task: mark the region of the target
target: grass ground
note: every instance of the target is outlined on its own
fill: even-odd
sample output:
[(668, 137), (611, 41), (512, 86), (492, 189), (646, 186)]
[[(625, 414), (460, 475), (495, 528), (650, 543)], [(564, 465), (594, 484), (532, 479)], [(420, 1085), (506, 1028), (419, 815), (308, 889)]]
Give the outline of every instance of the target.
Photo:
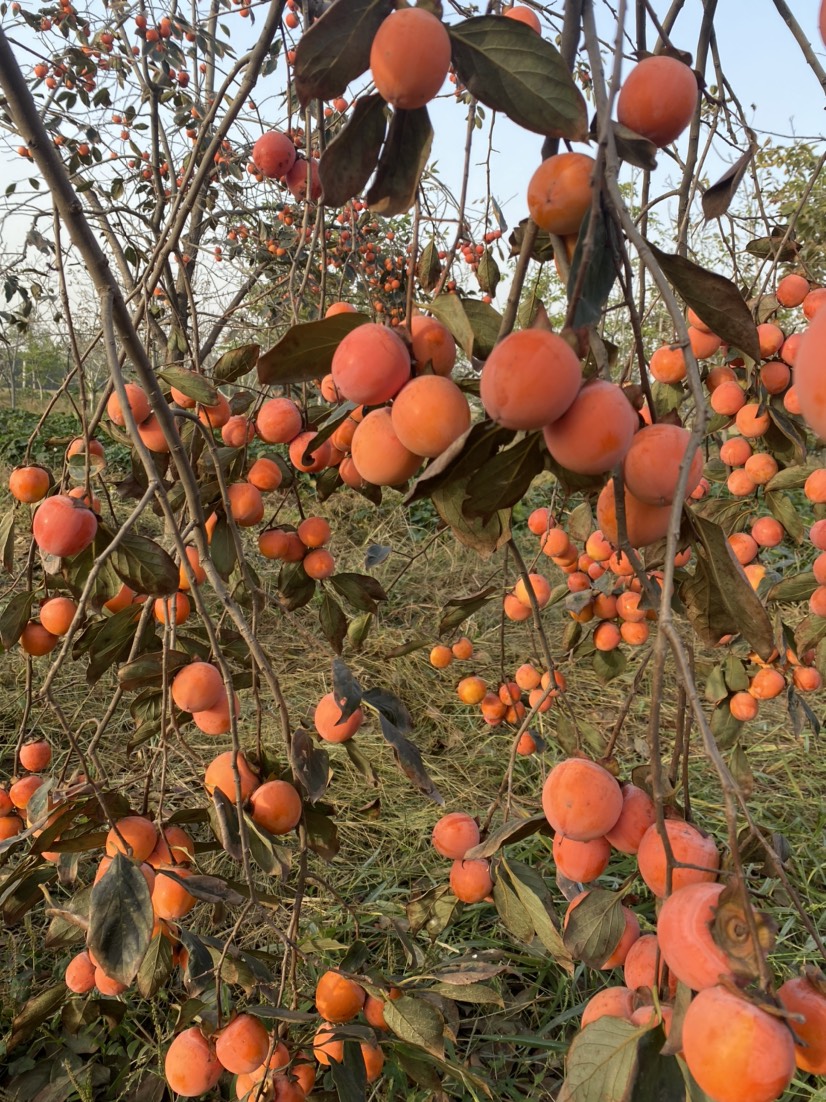
[[(398, 769), (373, 717), (356, 737), (357, 746), (376, 771), (371, 784), (340, 747), (331, 747), (332, 779), (326, 800), (334, 808), (341, 848), (330, 864), (311, 856), (300, 935), (301, 1011), (310, 1011), (316, 973), (336, 963), (359, 938), (369, 947), (369, 964), (387, 976), (414, 978), (427, 987), (445, 971), (480, 961), (492, 966), (495, 1003), (445, 999), (449, 1097), (484, 1097), (473, 1076), (494, 1083), (496, 1096), (514, 1100), (553, 1099), (560, 1084), (565, 1050), (585, 1000), (606, 981), (604, 976), (579, 965), (572, 980), (542, 951), (507, 934), (491, 905), (454, 910), (440, 903), (430, 930), (411, 935), (411, 902), (446, 883), (448, 868), (428, 843), (439, 809), (420, 795)], [(379, 512), (360, 498), (335, 496), (318, 509), (330, 520), (338, 569), (363, 572), (366, 549), (374, 542), (394, 550), (373, 572), (390, 594), (360, 649), (347, 645), (344, 656), (364, 687), (380, 686), (400, 696), (413, 714), (413, 738), (448, 809), (486, 816), (508, 760), (511, 737), (505, 728), (490, 728), (454, 694), (457, 679), (473, 671), (494, 682), (526, 660), (542, 661), (539, 643), (528, 624), (508, 625), (502, 634), (495, 600), (460, 628), (475, 644), (475, 659), (437, 672), (426, 660), (445, 601), (496, 583), (502, 556), (484, 562), (444, 534), (428, 545), (436, 524), (425, 506), (406, 514), (391, 491)], [(177, 983), (147, 1000), (129, 997), (130, 1014), (111, 1009), (106, 1028), (51, 1016), (10, 1054), (0, 1047), (0, 1099), (161, 1099), (157, 1062), (180, 1016), (184, 993)], [(783, 835), (788, 845), (787, 868), (821, 934), (826, 935), (825, 768), (818, 740), (809, 733), (795, 734), (780, 704), (764, 709), (748, 730), (748, 758), (753, 776), (752, 808), (766, 833)], [(252, 560), (270, 597), (259, 634), (283, 683), (293, 725), (311, 727), (313, 706), (330, 685), (332, 652), (319, 631), (313, 605), (286, 615), (275, 608), (275, 571), (252, 551)], [(72, 948), (43, 948), (48, 921), (40, 906), (0, 933), (0, 1026), (7, 1042), (12, 1020), (26, 999), (58, 985)], [(558, 608), (544, 614), (551, 647), (568, 679), (567, 705), (574, 715), (604, 736), (629, 693), (637, 658), (623, 677), (603, 687), (587, 664), (576, 668), (562, 654), (563, 614)], [(781, 973), (818, 957), (778, 882), (752, 865), (752, 890), (779, 923), (775, 961)], [(100, 747), (111, 780), (138, 806), (154, 750), (145, 746), (130, 756), (123, 750), (135, 730), (127, 711), (118, 712)], [(216, 739), (187, 734), (190, 751), (169, 745), (166, 810), (206, 806), (199, 769), (216, 748)], [(539, 725), (549, 744), (546, 753), (515, 761), (513, 813), (535, 814), (546, 770), (561, 756), (555, 738), (559, 712), (551, 710)], [(17, 650), (2, 657), (4, 693), (0, 694), (0, 769), (9, 772), (23, 706), (26, 669)], [(650, 682), (646, 674), (633, 698), (616, 752), (624, 776), (646, 761)], [(692, 807), (697, 823), (724, 839), (720, 793), (695, 744), (692, 749)], [(240, 948), (263, 951), (280, 967), (286, 908), (250, 914), (237, 939)], [(112, 675), (90, 688), (76, 669), (61, 676), (60, 703), (82, 731), (83, 719), (99, 712)], [(559, 916), (566, 902), (555, 884), (549, 838), (536, 836), (509, 848), (508, 855), (539, 870), (551, 887)], [(373, 1092), (377, 1100), (439, 1098), (426, 1085), (413, 1089), (402, 1069), (388, 1070)], [(233, 929), (233, 908), (201, 904), (192, 915), (192, 929), (221, 939)], [(211, 843), (208, 827), (196, 826), (202, 870), (237, 877), (237, 867)], [(676, 680), (669, 675), (662, 705), (662, 737), (667, 760), (676, 723)], [(48, 712), (36, 705), (28, 728), (52, 739), (60, 768), (67, 752)], [(264, 747), (279, 757), (281, 743), (273, 709), (266, 703), (260, 715)], [(48, 887), (58, 906), (91, 877), (92, 861), (81, 859), (76, 883)], [(794, 1084), (788, 1099), (826, 1099), (813, 1080)], [(632, 869), (628, 861), (614, 861), (603, 882), (617, 888)], [(254, 747), (256, 718), (247, 707), (241, 725), (242, 743)], [(515, 529), (526, 555), (537, 541), (524, 528), (525, 505)], [(260, 888), (290, 898), (291, 879), (280, 889), (259, 873)], [(387, 654), (417, 639), (429, 644), (391, 661)], [(312, 1026), (292, 1025), (291, 1035), (306, 1042)], [(650, 920), (654, 910), (641, 891), (639, 912)], [(711, 663), (710, 654), (696, 653), (699, 675)], [(42, 1081), (44, 1062), (50, 1062), (50, 1085)], [(104, 1083), (104, 1067), (118, 1069)]]

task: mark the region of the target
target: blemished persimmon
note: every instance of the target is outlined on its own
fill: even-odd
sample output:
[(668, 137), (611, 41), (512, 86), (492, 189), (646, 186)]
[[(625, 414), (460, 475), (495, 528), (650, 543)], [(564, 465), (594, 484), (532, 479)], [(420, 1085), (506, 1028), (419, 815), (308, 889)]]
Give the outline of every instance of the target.
[(274, 835), (280, 835), (288, 833), (296, 827), (302, 816), (302, 804), (300, 795), (294, 786), (286, 781), (277, 779), (263, 783), (251, 794), (251, 814), (254, 821)]
[(345, 720), (341, 721), (342, 711), (332, 691), (322, 697), (316, 706), (314, 713), (314, 725), (321, 738), (328, 742), (339, 743), (349, 740), (359, 730), (364, 718), (363, 709), (358, 708)]
[(788, 980), (779, 988), (778, 997), (786, 1010), (802, 1017), (803, 1021), (794, 1021), (791, 1026), (802, 1044), (795, 1044), (795, 1056), (797, 1067), (804, 1071), (817, 1075), (826, 1075), (826, 995), (805, 976), (798, 976)]
[(226, 691), (221, 673), (215, 665), (204, 661), (196, 661), (185, 666), (176, 673), (172, 681), (171, 690), (172, 699), (177, 707), (183, 711), (190, 712), (203, 711), (217, 704), (221, 696)]
[[(671, 507), (651, 505), (643, 502), (630, 493), (626, 486), (625, 493), (625, 515), (628, 541), (632, 547), (641, 547), (655, 542), (666, 535), (669, 523)], [(614, 481), (610, 478), (598, 496), (596, 512), (597, 522), (605, 537), (615, 546), (619, 546), (619, 536), (614, 495)]]
[(417, 314), (410, 320), (410, 328), (414, 365), (419, 372), (429, 367), (436, 375), (449, 376), (455, 364), (456, 356), (456, 346), (453, 336), (445, 325), (434, 317)]
[(51, 652), (59, 642), (59, 637), (51, 633), (41, 624), (35, 621), (29, 621), (24, 627), (20, 635), (19, 644), (23, 652), (33, 657), (41, 657)]
[(48, 599), (41, 605), (39, 615), (42, 626), (53, 635), (62, 636), (66, 634), (70, 627), (78, 606), (76, 601), (69, 597), (57, 596)]
[(675, 977), (697, 992), (711, 986), (732, 975), (731, 963), (722, 948), (714, 941), (711, 930), (719, 900), (726, 886), (716, 883), (694, 883), (681, 888), (664, 901), (657, 922), (657, 936), (664, 961)]
[(493, 889), (493, 882), (490, 873), (490, 866), (489, 861), (482, 859), (456, 859), (452, 865), (449, 879), (450, 887), (454, 894), (461, 902), (472, 904), (481, 902), (489, 896)]
[[(198, 729), (207, 735), (216, 736), (230, 733), (232, 728), (229, 701), (225, 690), (214, 705), (209, 708), (192, 712), (192, 719)], [(237, 693), (233, 693), (233, 712), (236, 719), (240, 716), (240, 701)]]
[(22, 811), (27, 808), (29, 801), (34, 793), (44, 782), (41, 776), (35, 774), (31, 774), (21, 778), (12, 784), (9, 789), (8, 796), (15, 808)]
[(267, 1057), (270, 1042), (268, 1030), (259, 1019), (250, 1014), (240, 1013), (229, 1022), (215, 1037), (215, 1053), (223, 1068), (233, 1074), (249, 1073), (261, 1065)]
[(506, 17), (525, 24), (537, 33), (541, 35), (541, 24), (539, 18), (533, 10), (523, 5), (514, 5), (502, 13)]
[(95, 968), (88, 954), (85, 950), (76, 954), (70, 961), (64, 974), (64, 978), (67, 988), (75, 994), (86, 994), (95, 987)]
[(604, 836), (616, 823), (622, 810), (623, 801), (621, 789), (615, 778), (597, 763), (583, 758), (569, 758), (559, 763), (552, 769), (543, 786), (542, 799), (544, 813), (554, 830), (576, 841), (587, 841)]
[(630, 1021), (634, 1008), (634, 992), (626, 986), (611, 986), (599, 991), (589, 1000), (584, 1009), (581, 1020), (581, 1025), (583, 1029), (593, 1022), (605, 1016), (621, 1018)]
[(245, 803), (261, 782), (250, 766), (242, 752), (226, 751), (216, 756), (209, 764), (205, 772), (204, 783), (210, 796), (217, 787), (227, 799), (234, 803), (236, 798), (235, 777), (233, 766), (234, 757), (240, 777), (241, 797)]
[(620, 387), (603, 379), (585, 383), (564, 415), (542, 429), (547, 448), (554, 460), (564, 468), (582, 474), (600, 474), (611, 470), (623, 459), (631, 444), (638, 427), (638, 416)]
[[(138, 384), (126, 383), (125, 388), (127, 402), (135, 422), (139, 424), (147, 419), (151, 411), (149, 401), (145, 391)], [(109, 398), (106, 407), (109, 418), (118, 426), (125, 427), (125, 417), (119, 396), (114, 392)]]
[(320, 976), (315, 989), (315, 1005), (320, 1015), (328, 1022), (335, 1024), (342, 1024), (353, 1019), (363, 1007), (366, 997), (366, 992), (359, 984), (335, 971), (329, 970)]
[(224, 1069), (216, 1054), (214, 1046), (204, 1035), (199, 1026), (195, 1025), (184, 1030), (175, 1037), (166, 1053), (164, 1065), (165, 1078), (171, 1090), (184, 1097), (196, 1097), (210, 1091), (217, 1083)]
[(469, 814), (462, 812), (453, 812), (445, 815), (437, 821), (432, 831), (431, 840), (434, 847), (440, 855), (451, 860), (463, 859), (467, 851), (479, 844), (480, 836), (478, 824)]
[(331, 539), (331, 531), (329, 523), (323, 517), (311, 516), (301, 521), (298, 526), (297, 533), (303, 544), (309, 548), (319, 548), (326, 544)]
[[(404, 342), (389, 327), (375, 323), (367, 323), (350, 332), (337, 347), (332, 360), (332, 375), (337, 390), (347, 400), (366, 405), (379, 405), (392, 399), (409, 379), (411, 372), (410, 356)], [(396, 19), (402, 13), (398, 13), (389, 19)]]
[(808, 426), (820, 437), (826, 436), (826, 310), (820, 310), (814, 317), (803, 335), (793, 368), (793, 383), (801, 413)]
[(617, 119), (623, 125), (646, 138), (660, 148), (676, 140), (688, 126), (696, 110), (699, 94), (696, 75), (688, 66), (674, 58), (660, 55), (645, 58), (632, 69), (623, 82), (617, 100)]
[(253, 162), (261, 174), (270, 179), (279, 179), (285, 176), (293, 166), (296, 160), (297, 152), (293, 141), (284, 133), (277, 131), (269, 131), (258, 138), (253, 148), (252, 155)]
[(401, 443), (394, 429), (390, 409), (380, 408), (371, 411), (358, 426), (352, 439), (352, 460), (358, 472), (367, 482), (381, 486), (397, 486), (408, 480), (421, 467), (422, 457), (412, 452)]
[(621, 789), (623, 802), (620, 814), (613, 827), (604, 835), (611, 846), (620, 852), (628, 854), (636, 854), (643, 836), (647, 830), (655, 821), (655, 809), (653, 801), (646, 791), (628, 782)]
[(175, 876), (185, 879), (193, 875), (188, 866), (179, 866), (172, 870), (167, 870), (162, 867), (157, 870), (154, 886), (151, 895), (153, 911), (158, 918), (170, 921), (177, 921), (189, 914), (196, 905), (197, 899), (187, 891), (185, 887), (168, 873), (174, 871)]
[(713, 986), (700, 991), (690, 1004), (684, 1018), (682, 1032), (683, 1053), (687, 1065), (699, 1087), (717, 1102), (775, 1102), (790, 1083), (795, 1071), (795, 1050), (791, 1032), (785, 1022), (722, 986)]
[(97, 518), (94, 512), (78, 501), (66, 495), (55, 495), (44, 500), (38, 507), (34, 515), (32, 529), (35, 542), (42, 553), (62, 557), (72, 557), (84, 550), (93, 542), (98, 526)]
[(188, 833), (182, 828), (174, 824), (169, 824), (158, 832), (158, 837), (155, 847), (146, 859), (147, 864), (156, 869), (165, 865), (173, 866), (180, 864), (188, 865), (194, 858), (194, 842)]
[(543, 428), (564, 414), (576, 398), (582, 379), (579, 361), (573, 349), (558, 335), (539, 329), (524, 329), (510, 334), (495, 347), (483, 366), (480, 384), (480, 396), (486, 412), (492, 419), (506, 428), (531, 430)]
[(250, 467), (247, 473), (247, 481), (263, 492), (270, 492), (279, 488), (283, 480), (283, 472), (275, 461), (267, 457), (259, 457)]
[(652, 354), (649, 363), (650, 374), (658, 381), (664, 383), (677, 383), (686, 377), (687, 370), (683, 350), (678, 346), (663, 345)]
[(823, 681), (819, 671), (813, 667), (799, 666), (793, 670), (792, 679), (794, 685), (798, 692), (804, 693), (817, 691), (822, 687)]
[(9, 490), (12, 496), (18, 501), (31, 504), (42, 500), (47, 493), (51, 482), (49, 472), (43, 467), (33, 465), (16, 468), (9, 477)]
[(568, 879), (580, 883), (588, 883), (600, 877), (607, 867), (611, 856), (611, 845), (602, 837), (583, 842), (573, 840), (557, 832), (553, 840), (553, 858), (559, 872)]
[(263, 403), (256, 417), (256, 430), (260, 438), (268, 443), (274, 443), (289, 444), (302, 430), (302, 414), (296, 404), (288, 398), (280, 397), (271, 399)]
[(552, 155), (544, 160), (535, 171), (528, 185), (527, 204), (530, 216), (540, 229), (559, 236), (578, 233), (584, 217), (591, 206), (593, 193), (593, 175), (596, 164), (595, 160), (585, 153), (565, 152)]
[[(659, 423), (641, 428), (635, 435), (624, 459), (623, 472), (628, 491), (643, 503), (653, 506), (670, 505), (674, 500), (680, 468), (689, 445), (690, 435), (689, 431), (677, 425)], [(703, 468), (703, 453), (695, 446), (692, 456), (685, 491), (686, 495), (690, 494), (699, 483)]]
[(446, 28), (436, 16), (421, 7), (395, 11), (385, 18), (376, 32), (370, 49), (370, 69), (377, 91), (389, 104), (398, 109), (411, 110), (423, 107), (437, 95), (447, 75), (451, 59), (451, 44)]
[[(703, 835), (697, 828), (682, 820), (666, 819), (664, 825), (670, 844), (674, 860), (694, 867), (673, 867), (671, 879), (671, 890), (675, 892), (690, 884), (716, 881), (720, 863), (720, 854), (712, 837)], [(640, 875), (655, 896), (664, 899), (667, 889), (667, 862), (665, 850), (657, 825), (653, 824), (646, 832), (641, 840), (637, 855)]]
[(143, 816), (127, 816), (117, 820), (106, 837), (105, 853), (112, 858), (117, 853), (125, 854), (140, 862), (145, 861), (153, 851), (158, 839), (158, 833), (154, 823)]
[(417, 376), (404, 385), (393, 402), (391, 413), (392, 426), (401, 444), (414, 454), (432, 458), (439, 455), (470, 427), (471, 413), (467, 398), (451, 379), (434, 374)]

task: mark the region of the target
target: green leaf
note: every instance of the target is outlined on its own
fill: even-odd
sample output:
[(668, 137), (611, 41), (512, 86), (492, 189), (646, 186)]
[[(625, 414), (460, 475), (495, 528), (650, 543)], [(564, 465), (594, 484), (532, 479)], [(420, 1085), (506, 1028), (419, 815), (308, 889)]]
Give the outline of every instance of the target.
[(178, 591), (179, 583), (179, 568), (169, 554), (154, 541), (145, 536), (130, 532), (124, 536), (110, 557), (111, 565), (121, 580), (137, 592), (162, 596), (171, 595)]
[(326, 592), (322, 594), (319, 615), (320, 626), (324, 635), (336, 653), (341, 655), (343, 646), (343, 642), (347, 632), (348, 622), (343, 610), (331, 596)]
[(247, 829), (247, 837), (251, 856), (260, 869), (267, 875), (278, 875), (285, 879), (289, 872), (290, 866), (289, 851), (278, 846), (273, 837), (254, 820), (246, 811), (244, 817)]
[(464, 515), (463, 507), (470, 478), (463, 480), (445, 484), (433, 490), (431, 496), (433, 503), (442, 519), (450, 526), (459, 542), (476, 551), (484, 558), (488, 558), (510, 539), (510, 510), (501, 510), (485, 520), (478, 518), (469, 519)]
[(503, 1008), (504, 1004), (501, 994), (495, 989), (483, 983), (473, 983), (459, 987), (447, 983), (437, 982), (429, 989), (441, 995), (454, 1001), (479, 1005), (495, 1005)]
[(219, 515), (210, 541), (210, 557), (219, 575), (224, 581), (228, 580), (236, 564), (236, 547), (227, 517), (222, 511)]
[(422, 288), (427, 291), (432, 291), (438, 284), (442, 270), (441, 262), (439, 258), (439, 249), (435, 241), (431, 240), (421, 252), (417, 263), (416, 274)]
[(388, 1027), (402, 1040), (413, 1044), (439, 1057), (444, 1054), (444, 1042), (445, 1022), (437, 1008), (427, 1001), (410, 995), (403, 995), (395, 1000), (389, 1000), (385, 1003), (384, 1014)]
[(764, 497), (767, 505), (772, 514), (780, 523), (788, 535), (798, 544), (802, 543), (806, 530), (803, 518), (791, 499), (786, 493), (778, 491), (766, 491)]
[(735, 718), (730, 710), (728, 698), (718, 703), (711, 715), (710, 724), (711, 730), (720, 749), (727, 749), (735, 744), (741, 733), (744, 724)]
[(449, 27), (454, 67), (458, 76), (473, 96), (492, 109), (503, 112), (521, 127), (542, 135), (573, 140), (585, 140), (588, 129), (586, 104), (559, 52), (545, 39), (523, 24), (500, 16), (478, 16)]
[(8, 573), (12, 573), (14, 562), (15, 520), (15, 510), (9, 510), (0, 517), (0, 560)]
[(171, 943), (167, 937), (160, 933), (152, 939), (144, 956), (137, 974), (137, 986), (140, 993), (144, 998), (152, 998), (166, 983), (172, 972), (173, 964)]
[(818, 587), (818, 583), (813, 572), (809, 571), (783, 578), (768, 591), (766, 598), (768, 602), (784, 602), (797, 603), (809, 599), (814, 591)]
[(398, 766), (418, 790), (438, 805), (444, 805), (444, 800), (426, 770), (420, 751), (409, 739), (405, 738), (392, 721), (379, 711), (379, 717), (382, 734), (393, 750)]
[(259, 381), (265, 385), (281, 385), (301, 383), (320, 378), (329, 373), (334, 353), (341, 342), (351, 331), (370, 321), (367, 316), (356, 313), (343, 313), (332, 317), (292, 326), (276, 344), (259, 358), (257, 368)]
[(356, 573), (346, 572), (333, 575), (328, 580), (351, 606), (361, 611), (375, 613), (377, 609), (376, 601), (387, 600), (387, 595), (378, 580), (368, 575), (363, 575)]
[(495, 259), (491, 248), (487, 248), (480, 259), (476, 271), (476, 276), (480, 289), (487, 294), (494, 295), (501, 278), (501, 273)]
[(497, 867), (497, 883), (501, 876), (506, 877), (511, 887), (529, 918), (536, 936), (555, 961), (567, 972), (573, 974), (573, 962), (552, 917), (552, 906), (549, 892), (544, 880), (536, 870), (523, 863), (502, 858)]
[(333, 860), (338, 853), (340, 848), (336, 826), (334, 822), (329, 816), (314, 808), (305, 807), (304, 818), (308, 842), (311, 849), (328, 862)]
[(344, 1062), (334, 1060), (330, 1061), (330, 1069), (339, 1102), (364, 1102), (367, 1092), (367, 1078), (363, 1055), (358, 1042), (351, 1039), (344, 1039)]
[(468, 481), (462, 511), (466, 518), (481, 517), (487, 519), (501, 510), (509, 509), (524, 497), (534, 479), (544, 468), (545, 448), (541, 433), (530, 433), (511, 446), (494, 455), (484, 463)]
[(601, 969), (618, 946), (625, 929), (625, 919), (619, 894), (597, 888), (590, 890), (585, 898), (570, 912), (563, 936), (564, 945), (575, 959), (580, 959), (592, 968)]
[(742, 634), (762, 658), (767, 659), (774, 649), (774, 635), (771, 622), (761, 601), (753, 589), (736, 559), (723, 531), (719, 526), (689, 511), (688, 519), (694, 534), (695, 574), (682, 583), (678, 591), (689, 618), (703, 640), (714, 647), (725, 634)]
[(171, 366), (158, 373), (158, 377), (188, 397), (201, 404), (209, 406), (216, 403), (218, 396), (218, 392), (215, 386), (203, 376), (195, 372), (182, 368)]
[[(616, 280), (618, 271), (621, 265), (618, 232), (614, 222), (601, 203), (598, 208), (592, 247), (574, 311), (572, 327), (589, 326), (598, 322)], [(578, 286), (583, 259), (583, 252), (593, 211), (591, 207), (585, 217), (579, 233), (570, 269), (567, 290), (569, 300), (571, 300)]]
[(290, 752), (290, 763), (296, 779), (306, 793), (309, 800), (315, 804), (323, 795), (330, 779), (329, 756), (326, 750), (316, 746), (308, 732), (298, 727), (291, 737)]
[(387, 128), (386, 105), (381, 97), (376, 94), (360, 98), (356, 101), (351, 117), (346, 125), (325, 150), (319, 162), (319, 170), (323, 191), (323, 202), (329, 207), (341, 207), (351, 198), (361, 194), (377, 164)]
[(66, 985), (62, 983), (39, 992), (25, 1003), (12, 1021), (11, 1034), (5, 1044), (5, 1051), (9, 1052), (20, 1044), (32, 1037), (42, 1024), (50, 1019), (66, 1000), (68, 996)]
[(334, 5), (300, 37), (296, 51), (295, 66), (295, 86), (302, 108), (313, 99), (330, 100), (343, 94), (350, 83), (369, 68), (370, 50), (376, 30), (393, 9), (392, 0), (349, 0), (346, 4)]
[(617, 648), (608, 652), (596, 650), (592, 658), (592, 667), (600, 683), (604, 685), (624, 674), (627, 667), (627, 657), (624, 651)]
[(31, 592), (24, 591), (11, 597), (0, 616), (0, 641), (5, 650), (10, 650), (17, 642), (30, 618), (35, 595)]
[(416, 192), (431, 149), (433, 131), (427, 108), (423, 107), (413, 110), (398, 110), (394, 111), (385, 143), (378, 164), (374, 181), (366, 197), (367, 205), (373, 213), (387, 217), (406, 213), (414, 203)]
[(767, 492), (800, 488), (804, 485), (807, 479), (817, 468), (800, 465), (796, 465), (779, 470), (763, 489)]
[(259, 357), (260, 347), (257, 343), (250, 343), (227, 351), (217, 361), (212, 372), (214, 380), (218, 383), (231, 383), (247, 374), (255, 365)]
[(488, 421), (482, 421), (475, 424), (436, 459), (427, 466), (404, 499), (404, 504), (408, 505), (419, 499), (432, 496), (436, 489), (454, 482), (469, 479), (478, 468), (484, 462), (502, 446), (514, 439), (514, 432)]
[(91, 898), (88, 944), (106, 974), (121, 983), (130, 984), (137, 974), (151, 941), (154, 918), (149, 890), (145, 879), (137, 864), (118, 852), (105, 874), (92, 889)]
[(668, 254), (649, 243), (651, 250), (666, 276), (686, 303), (715, 334), (759, 363), (761, 358), (756, 327), (748, 306), (734, 283), (719, 274), (709, 271), (678, 254)]
[(638, 1053), (640, 1041), (644, 1033), (631, 1023), (619, 1018), (603, 1017), (592, 1023), (574, 1038), (567, 1057), (565, 1082), (563, 1090), (567, 1102), (630, 1102), (635, 1098), (634, 1087), (638, 1069)]
[(521, 841), (538, 833), (550, 836), (553, 831), (544, 813), (526, 818), (519, 818), (510, 820), (494, 831), (483, 841), (465, 853), (466, 859), (485, 859), (491, 857), (506, 845)]
[(449, 599), (442, 608), (438, 631), (440, 636), (452, 633), (469, 617), (484, 607), (500, 592), (499, 587), (489, 586), (484, 589), (467, 597)]

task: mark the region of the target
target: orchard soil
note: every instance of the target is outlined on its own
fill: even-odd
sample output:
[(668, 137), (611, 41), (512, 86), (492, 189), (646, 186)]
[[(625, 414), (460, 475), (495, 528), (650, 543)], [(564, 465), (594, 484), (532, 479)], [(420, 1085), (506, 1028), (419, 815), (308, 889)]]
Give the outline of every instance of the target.
[[(490, 728), (455, 695), (456, 681), (473, 672), (496, 684), (527, 660), (542, 665), (542, 650), (530, 624), (509, 624), (500, 633), (499, 602), (493, 601), (458, 630), (474, 641), (474, 658), (437, 671), (427, 662), (441, 613), (433, 591), (453, 597), (466, 596), (501, 580), (501, 554), (486, 562), (457, 543), (448, 529), (430, 544), (437, 522), (429, 503), (405, 511), (392, 490), (378, 510), (353, 494), (315, 505), (308, 481), (301, 480), (304, 505), (329, 519), (338, 569), (373, 573), (390, 595), (359, 649), (346, 642), (344, 656), (364, 687), (381, 686), (403, 698), (414, 719), (414, 738), (448, 810), (463, 810), (484, 820), (500, 784), (512, 742), (512, 727)], [(372, 716), (354, 740), (376, 772), (375, 787), (351, 762), (343, 746), (328, 746), (334, 778), (326, 801), (334, 805), (341, 850), (330, 865), (312, 855), (300, 937), (307, 996), (299, 1009), (310, 1010), (316, 967), (338, 960), (357, 936), (369, 935), (374, 965), (390, 975), (411, 969), (395, 931), (407, 927), (407, 903), (447, 881), (449, 867), (430, 846), (430, 832), (440, 812), (400, 774)], [(492, 1077), (504, 1099), (551, 1099), (561, 1083), (564, 1054), (586, 1000), (611, 977), (578, 965), (573, 984), (548, 957), (514, 944), (487, 903), (458, 910), (431, 945), (421, 933), (415, 940), (421, 970), (477, 954), (510, 962), (499, 982), (504, 1006), (460, 1003), (454, 1026), (466, 1066)], [(753, 788), (750, 803), (759, 824), (786, 851), (788, 868), (812, 919), (826, 935), (826, 774), (821, 739), (807, 729), (796, 736), (782, 699), (764, 704), (747, 737)], [(290, 706), (292, 723), (311, 730), (314, 705), (330, 687), (330, 648), (318, 630), (312, 606), (282, 615), (276, 609), (275, 570), (250, 544), (251, 560), (270, 596), (259, 636), (272, 657)], [(24, 917), (25, 927), (0, 931), (0, 1035), (8, 1036), (13, 1015), (29, 997), (59, 982), (71, 951), (42, 949), (47, 920), (39, 907)], [(604, 687), (588, 667), (565, 662), (561, 642), (567, 615), (558, 605), (542, 614), (551, 649), (568, 679), (567, 710), (581, 726), (586, 751), (600, 753), (631, 688), (642, 648), (631, 654), (626, 674)], [(153, 1000), (141, 1001), (145, 1013), (127, 1015), (101, 1043), (107, 1049), (134, 1052), (134, 1074), (158, 1069), (178, 1014), (174, 993), (164, 986)], [(203, 764), (227, 743), (190, 730), (169, 756), (168, 809), (207, 805), (201, 782)], [(758, 864), (750, 866), (753, 896), (778, 918), (776, 957), (781, 972), (816, 956), (776, 880)], [(535, 726), (547, 743), (545, 752), (515, 760), (512, 814), (536, 814), (545, 773), (563, 754), (554, 738), (560, 711), (555, 706)], [(7, 779), (21, 716), (25, 679), (23, 656), (17, 648), (3, 657), (0, 702), (0, 779)], [(127, 758), (123, 749), (134, 732), (127, 713), (106, 735), (101, 751), (112, 780), (139, 804), (145, 775), (145, 747)], [(648, 677), (644, 675), (629, 710), (615, 753), (624, 777), (647, 759)], [(725, 836), (720, 794), (693, 735), (691, 812), (721, 843)], [(509, 855), (529, 863), (554, 884), (550, 838), (536, 836), (507, 850)], [(200, 871), (237, 875), (205, 825), (194, 826)], [(541, 478), (515, 511), (514, 530), (529, 564), (536, 545), (524, 522), (531, 509), (547, 502)], [(201, 903), (193, 914), (193, 929), (220, 938), (230, 933), (234, 919), (224, 908)], [(98, 691), (67, 670), (58, 687), (65, 712), (82, 716), (86, 698)], [(423, 1099), (430, 1095), (386, 1074), (374, 1088), (374, 1098)], [(53, 1051), (73, 1065), (84, 1098), (105, 1097), (83, 1086), (86, 1034), (71, 1058), (56, 1029)], [(269, 929), (250, 920), (237, 939), (239, 948), (280, 949)], [(664, 761), (668, 763), (677, 713), (675, 679), (670, 679), (663, 707)], [(58, 769), (66, 752), (45, 708), (36, 707), (33, 728), (53, 741)], [(262, 717), (264, 745), (283, 758), (274, 712), (267, 707)], [(385, 562), (366, 572), (363, 558), (371, 543), (394, 548)], [(633, 867), (615, 856), (603, 883), (616, 888)], [(255, 749), (255, 718), (248, 706), (241, 720), (242, 745)], [(784, 1099), (823, 1099), (826, 1095), (795, 1081)], [(711, 652), (695, 652), (698, 685), (715, 660)], [(422, 647), (391, 661), (387, 653), (416, 639)], [(80, 859), (79, 882), (91, 880), (92, 860)], [(25, 1045), (11, 1053), (18, 1075), (27, 1056)], [(289, 501), (279, 519), (297, 524), (299, 516)], [(422, 553), (415, 569), (403, 570), (414, 554)], [(450, 1096), (471, 1098), (453, 1082)], [(558, 570), (539, 567), (558, 584)], [(558, 890), (559, 918), (566, 901)], [(4, 1074), (0, 1055), (0, 1099)]]

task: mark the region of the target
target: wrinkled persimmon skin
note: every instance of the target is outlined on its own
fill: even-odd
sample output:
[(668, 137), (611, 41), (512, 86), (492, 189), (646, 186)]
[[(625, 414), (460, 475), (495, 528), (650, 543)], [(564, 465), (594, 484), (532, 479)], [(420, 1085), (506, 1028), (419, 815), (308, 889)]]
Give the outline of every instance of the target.
[(726, 954), (714, 941), (711, 929), (724, 885), (704, 882), (689, 885), (678, 890), (664, 901), (658, 920), (658, 937), (663, 959), (675, 977), (694, 990), (700, 990), (717, 984), (721, 978), (731, 976), (731, 964)]

